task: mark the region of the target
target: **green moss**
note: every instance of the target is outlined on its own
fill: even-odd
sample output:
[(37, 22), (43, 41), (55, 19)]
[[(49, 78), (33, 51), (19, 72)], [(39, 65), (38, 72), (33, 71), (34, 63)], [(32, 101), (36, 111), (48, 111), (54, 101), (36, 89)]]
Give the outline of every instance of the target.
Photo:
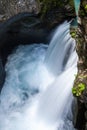
[(73, 31), (71, 34), (72, 37), (75, 37), (76, 35), (75, 31), (74, 33)]
[[(39, 0), (41, 2), (41, 12), (40, 13), (41, 13), (41, 16), (42, 18), (48, 14), (49, 14), (50, 11), (53, 11), (57, 9), (59, 10), (66, 10), (66, 9), (68, 10), (68, 8), (69, 8), (69, 10), (72, 10), (73, 13), (76, 10), (74, 9), (74, 1), (73, 0), (68, 0), (67, 2), (66, 0), (63, 1), (62, 0)], [(66, 13), (65, 15), (67, 15)], [(67, 8), (67, 7), (69, 7)], [(73, 10), (74, 9), (74, 10)], [(54, 14), (55, 15), (55, 14)]]
[(80, 11), (80, 16), (85, 16), (85, 14), (83, 10)]
[(46, 7), (44, 8), (48, 10), (51, 9), (52, 7), (56, 7), (59, 3), (62, 3), (57, 1), (58, 0), (41, 0), (42, 4), (43, 2), (43, 7)]
[(77, 37), (76, 36), (76, 31), (74, 31), (70, 33), (73, 38)]
[[(76, 96), (76, 97), (80, 97), (80, 99), (83, 98), (83, 96), (85, 96), (86, 92), (87, 92), (87, 70), (86, 69), (85, 70), (82, 70), (82, 71), (80, 70), (80, 72), (77, 75), (74, 82), (74, 87), (72, 88), (72, 92), (74, 96)], [(81, 69), (81, 68), (80, 68)], [(83, 99), (82, 100), (83, 100)]]
[(69, 5), (74, 8), (74, 0), (69, 0)]
[(57, 8), (63, 8), (64, 7), (64, 3), (62, 1), (54, 0), (40, 0), (41, 4), (42, 2), (41, 13), (43, 18), (48, 12)]
[(87, 13), (87, 3), (84, 7), (84, 8)]
[(87, 3), (85, 6), (85, 9), (87, 9)]
[(81, 96), (82, 92), (85, 90), (86, 86), (84, 83), (79, 83), (78, 85), (73, 87), (72, 90), (73, 95), (77, 97), (80, 96)]

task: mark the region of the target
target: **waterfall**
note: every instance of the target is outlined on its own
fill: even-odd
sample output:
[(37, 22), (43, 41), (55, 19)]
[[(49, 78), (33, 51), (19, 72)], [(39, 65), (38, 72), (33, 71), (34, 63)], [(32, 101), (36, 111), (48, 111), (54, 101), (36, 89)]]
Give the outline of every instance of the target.
[[(42, 115), (45, 119), (46, 120), (47, 118), (50, 122), (51, 120), (54, 121), (63, 118), (64, 118), (63, 115), (65, 116), (66, 111), (68, 110), (68, 99), (70, 105), (71, 93), (71, 89), (73, 85), (73, 82), (75, 78), (75, 74), (77, 73), (77, 65), (78, 57), (76, 53), (75, 46), (75, 40), (70, 36), (69, 31), (70, 24), (66, 22), (65, 23), (58, 27), (51, 42), (46, 54), (45, 61), (44, 61), (48, 71), (54, 75), (56, 76), (56, 78), (52, 84), (50, 85), (49, 86), (46, 90), (41, 96), (39, 104), (39, 108), (40, 116)], [(67, 110), (64, 111), (64, 109), (67, 109)], [(45, 103), (45, 107), (44, 105)]]
[[(75, 41), (72, 37), (71, 39), (71, 35), (69, 33), (70, 24), (66, 22), (65, 23), (59, 26), (55, 32), (55, 34), (51, 41), (50, 45), (47, 51), (46, 57), (45, 58), (45, 62), (47, 69), (53, 73), (53, 74), (57, 76), (59, 72), (60, 74), (66, 67), (65, 68), (66, 64), (63, 62), (67, 62), (67, 59), (69, 63), (70, 62), (69, 64), (72, 64), (72, 65), (68, 65), (71, 67), (73, 64), (72, 62), (73, 62), (77, 63), (75, 62), (77, 59), (77, 55), (75, 50), (74, 52), (75, 48)], [(72, 61), (70, 57), (70, 60), (68, 60), (68, 58), (72, 55), (73, 55), (72, 58), (74, 58)], [(62, 28), (64, 29), (61, 29)]]
[(75, 9), (76, 15), (76, 17), (74, 21), (74, 26), (78, 26), (79, 20), (79, 13), (78, 15), (80, 6), (80, 0), (74, 0)]
[(75, 8), (76, 14), (78, 18), (78, 14), (80, 5), (80, 0), (74, 0)]
[(75, 130), (72, 121), (73, 119), (71, 106), (72, 106), (73, 97), (71, 93), (71, 91), (75, 77), (75, 75), (77, 72), (77, 65), (78, 57), (75, 48), (75, 40), (71, 37), (69, 33), (70, 23), (66, 22), (65, 22), (59, 26), (54, 33), (53, 37), (49, 45), (40, 44), (24, 45), (26, 46), (21, 45), (8, 57), (8, 61), (5, 67), (6, 73), (6, 78), (0, 97), (0, 130)]

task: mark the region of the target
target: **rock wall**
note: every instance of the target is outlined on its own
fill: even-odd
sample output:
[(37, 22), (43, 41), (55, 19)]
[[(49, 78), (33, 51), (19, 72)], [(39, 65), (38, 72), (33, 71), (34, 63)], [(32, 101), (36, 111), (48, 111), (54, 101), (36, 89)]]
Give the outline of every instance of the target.
[(86, 0), (82, 0), (84, 1), (81, 1), (81, 4), (79, 12), (79, 26), (77, 32), (78, 38), (77, 36), (78, 40), (77, 38), (78, 42), (76, 43), (79, 45), (77, 47), (78, 51), (77, 49), (80, 58), (80, 62), (84, 65), (83, 66), (85, 70), (87, 67), (87, 1)]
[[(63, 22), (65, 20), (71, 20), (74, 16), (75, 18), (75, 11), (74, 4), (73, 0), (62, 0), (64, 1), (60, 0), (59, 1), (57, 0), (0, 0), (0, 21), (6, 20), (11, 17), (19, 13), (26, 12), (37, 14), (39, 14), (39, 17), (46, 22), (48, 27), (49, 26), (56, 24)], [(49, 24), (50, 22), (50, 25)]]
[(48, 28), (49, 26), (53, 27), (56, 26), (66, 20), (70, 20), (74, 18), (76, 15), (75, 13), (74, 2), (73, 0), (40, 0), (41, 6), (40, 16), (42, 20), (45, 20), (43, 21), (47, 24)]
[(26, 12), (37, 14), (38, 13), (40, 9), (40, 5), (39, 0), (0, 0), (0, 21), (6, 20), (7, 19), (19, 13)]
[(87, 0), (81, 0), (81, 3), (79, 13), (79, 17), (78, 21), (79, 19), (78, 23), (79, 22), (78, 26), (76, 39), (77, 41), (77, 52), (79, 57), (78, 68), (79, 71), (77, 76), (76, 77), (76, 78), (73, 91), (74, 96), (77, 98), (78, 105), (77, 109), (78, 107), (78, 110), (76, 122), (75, 127), (79, 130), (87, 130)]

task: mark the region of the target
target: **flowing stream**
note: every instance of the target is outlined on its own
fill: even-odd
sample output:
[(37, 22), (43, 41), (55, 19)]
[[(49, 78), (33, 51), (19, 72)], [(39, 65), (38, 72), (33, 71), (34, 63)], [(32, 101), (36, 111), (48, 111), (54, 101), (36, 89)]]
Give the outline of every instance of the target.
[(6, 78), (0, 97), (0, 130), (75, 130), (73, 126), (73, 122), (72, 105), (73, 97), (71, 92), (73, 85), (74, 80), (75, 78), (75, 74), (77, 74), (77, 65), (78, 57), (75, 48), (75, 40), (71, 37), (69, 33), (70, 23), (65, 22), (57, 28), (49, 45), (40, 44), (24, 45), (26, 46), (21, 45), (8, 57), (8, 61), (5, 67), (6, 73)]

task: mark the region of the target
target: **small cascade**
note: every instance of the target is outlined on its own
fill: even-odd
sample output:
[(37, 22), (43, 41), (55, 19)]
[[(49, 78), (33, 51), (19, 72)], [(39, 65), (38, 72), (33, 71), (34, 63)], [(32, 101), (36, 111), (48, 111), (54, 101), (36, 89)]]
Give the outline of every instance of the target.
[(74, 0), (75, 8), (77, 18), (78, 16), (78, 15), (80, 4), (80, 0)]
[(75, 77), (75, 74), (77, 74), (77, 65), (78, 57), (75, 48), (75, 40), (71, 37), (69, 32), (70, 24), (71, 23), (65, 22), (59, 26), (56, 30), (52, 39), (49, 45), (39, 44), (35, 44), (23, 46), (19, 46), (8, 58), (8, 61), (5, 67), (6, 73), (6, 78), (3, 89), (2, 89), (0, 97), (0, 130), (75, 130), (72, 121), (73, 119), (71, 106), (73, 99), (71, 92), (71, 91)]
[(78, 14), (80, 6), (80, 0), (74, 0), (75, 9), (76, 15), (76, 17), (74, 21), (75, 27), (77, 25), (78, 26), (79, 17)]
[[(45, 56), (45, 61), (44, 61), (47, 68), (49, 72), (56, 76), (56, 78), (53, 83), (49, 86), (43, 94), (40, 99), (39, 105), (39, 109), (40, 115), (41, 116), (45, 118), (45, 120), (48, 119), (48, 121), (53, 121), (53, 122), (58, 120), (59, 119), (64, 119), (65, 113), (67, 113), (69, 107), (68, 107), (68, 100), (73, 98), (70, 97), (71, 91), (75, 77), (75, 75), (77, 72), (77, 65), (78, 57), (75, 48), (75, 44), (76, 44), (74, 39), (70, 37), (69, 31), (70, 23), (65, 22), (65, 23), (61, 25), (61, 26), (57, 28), (56, 33), (55, 33), (50, 45), (47, 51), (46, 58)], [(70, 104), (72, 100), (69, 102), (69, 104)], [(44, 105), (45, 103), (45, 107)], [(65, 109), (67, 110), (64, 110)]]
[[(69, 32), (70, 24), (70, 23), (65, 22), (65, 23), (59, 26), (56, 30), (54, 36), (51, 41), (50, 45), (47, 51), (46, 58), (45, 56), (45, 61), (44, 61), (46, 66), (48, 70), (49, 71), (53, 73), (53, 74), (57, 76), (60, 73), (64, 70), (65, 70), (66, 67), (64, 66), (66, 66), (65, 61), (66, 63), (69, 62), (71, 63), (68, 63), (73, 65), (72, 61), (73, 62), (77, 63), (74, 61), (77, 61), (77, 55), (75, 49), (75, 44), (76, 44), (74, 39), (71, 36)], [(75, 60), (71, 60), (73, 61), (69, 60), (70, 55), (72, 58), (75, 58)], [(71, 56), (72, 54), (73, 56)]]

